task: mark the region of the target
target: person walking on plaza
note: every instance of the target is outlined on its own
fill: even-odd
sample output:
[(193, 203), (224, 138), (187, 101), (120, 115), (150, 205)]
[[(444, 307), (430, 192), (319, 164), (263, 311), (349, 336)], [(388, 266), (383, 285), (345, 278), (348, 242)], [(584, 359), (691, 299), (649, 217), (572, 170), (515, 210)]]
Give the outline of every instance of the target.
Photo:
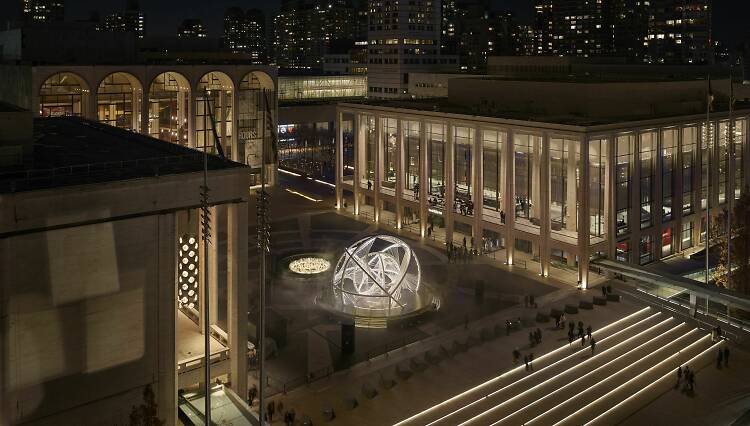
[(602, 296), (606, 298), (607, 293), (607, 289), (606, 286), (602, 285), (601, 289), (602, 293)]
[(535, 345), (535, 337), (533, 332), (529, 332), (529, 341), (530, 347), (534, 347)]
[(593, 357), (595, 353), (595, 349), (596, 343), (594, 339), (591, 339), (590, 341), (591, 353)]
[(730, 351), (728, 347), (729, 346), (725, 346), (723, 351), (724, 365), (726, 367), (728, 367), (728, 363)]
[(525, 367), (526, 371), (529, 371), (529, 363), (528, 356), (526, 355), (524, 355), (524, 359)]
[(591, 341), (592, 337), (592, 327), (589, 325), (586, 330), (587, 334), (587, 338)]
[(537, 328), (536, 332), (536, 336), (537, 344), (541, 344), (542, 338), (542, 333), (540, 328)]
[(275, 411), (275, 403), (272, 399), (267, 405), (267, 410), (269, 422), (273, 422), (273, 415)]
[(255, 384), (253, 384), (251, 388), (248, 391), (248, 395), (249, 405), (252, 406), (255, 398), (256, 398), (258, 390)]
[(686, 365), (683, 372), (683, 375), (685, 379), (685, 382), (683, 387), (683, 391), (687, 391), (689, 387), (690, 371), (690, 369), (688, 365)]
[(572, 342), (575, 340), (574, 335), (572, 329), (570, 329), (568, 334), (569, 342), (569, 346), (572, 346)]
[(511, 324), (510, 320), (506, 320), (506, 336), (509, 336), (511, 328)]
[(558, 329), (560, 325), (560, 318), (561, 317), (557, 316), (555, 318), (555, 329)]
[(719, 348), (717, 354), (716, 362), (716, 366), (717, 368), (721, 368), (723, 361), (723, 352), (721, 348)]
[(534, 371), (533, 366), (533, 356), (534, 358), (533, 352), (529, 354), (528, 363), (528, 364), (530, 371)]
[(513, 361), (513, 365), (516, 365), (520, 356), (520, 353), (517, 348), (515, 349), (514, 349), (512, 353)]
[(585, 347), (585, 336), (581, 335), (581, 346), (584, 347)]
[(691, 369), (687, 378), (688, 380), (689, 389), (690, 391), (694, 391), (695, 380), (694, 377), (694, 373)]
[(675, 386), (675, 388), (678, 388), (681, 382), (682, 378), (682, 374), (683, 374), (681, 365), (680, 367), (679, 365), (676, 374), (677, 372), (677, 382)]
[(565, 326), (566, 321), (566, 317), (564, 313), (562, 313), (560, 317), (560, 328), (564, 328)]

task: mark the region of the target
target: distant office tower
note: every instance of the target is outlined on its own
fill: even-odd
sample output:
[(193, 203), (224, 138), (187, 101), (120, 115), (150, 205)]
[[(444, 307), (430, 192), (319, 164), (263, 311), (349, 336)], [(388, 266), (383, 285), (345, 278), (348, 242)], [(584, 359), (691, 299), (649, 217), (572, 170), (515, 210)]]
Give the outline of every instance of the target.
[(143, 39), (145, 34), (145, 16), (140, 10), (137, 0), (132, 0), (128, 2), (127, 10), (120, 12), (116, 12), (109, 15), (105, 16), (103, 22), (98, 26), (98, 30), (105, 31), (133, 32), (139, 39)]
[(442, 5), (441, 34), (441, 55), (458, 55), (461, 70), (475, 73), (486, 72), (487, 56), (506, 56), (515, 54), (515, 23), (511, 12), (496, 12), (491, 10), (491, 6), (489, 0), (445, 0)]
[(397, 98), (407, 96), (410, 72), (425, 72), (457, 69), (457, 60), (455, 56), (440, 56), (441, 36), (441, 0), (426, 0), (405, 2), (370, 0), (368, 44), (368, 96), (375, 98)]
[(712, 11), (712, 0), (652, 0), (649, 8), (650, 14), (649, 18), (647, 44), (647, 61), (653, 63), (679, 63), (690, 64), (711, 63), (713, 59), (711, 43), (712, 27), (711, 23)]
[(276, 17), (274, 21), (275, 38), (274, 43), (274, 52), (277, 63), (280, 67), (294, 68), (322, 69), (324, 56), (333, 41), (340, 40), (356, 40), (358, 22), (356, 13), (351, 0), (329, 0), (325, 1), (305, 0), (283, 0), (280, 13)]
[(711, 0), (535, 0), (534, 39), (534, 53), (540, 55), (585, 56), (612, 56), (625, 58), (632, 62), (665, 63), (710, 63), (713, 59), (711, 44)]
[(64, 0), (22, 0), (22, 10), (24, 22), (28, 24), (33, 23), (41, 23), (59, 21), (63, 21), (64, 17)]
[(256, 9), (251, 9), (246, 12), (237, 7), (232, 7), (227, 10), (224, 17), (224, 35), (223, 40), (224, 46), (235, 52), (249, 53), (253, 58), (256, 63), (261, 63), (266, 61), (266, 45), (265, 16), (262, 10)]
[(185, 19), (179, 27), (178, 26), (177, 36), (183, 38), (205, 38), (207, 35), (204, 27), (200, 19)]

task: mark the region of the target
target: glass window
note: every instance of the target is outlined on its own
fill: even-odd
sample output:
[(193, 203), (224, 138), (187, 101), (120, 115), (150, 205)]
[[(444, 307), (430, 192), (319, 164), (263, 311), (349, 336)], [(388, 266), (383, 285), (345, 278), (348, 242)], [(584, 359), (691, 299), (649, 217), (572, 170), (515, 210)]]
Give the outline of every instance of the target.
[(539, 202), (540, 166), (539, 162), (542, 137), (533, 135), (516, 134), (514, 138), (514, 156), (515, 168), (514, 172), (515, 206), (516, 227), (520, 229), (531, 227), (539, 227), (539, 213), (540, 209)]
[(607, 140), (603, 139), (595, 139), (590, 141), (589, 146), (589, 159), (588, 161), (589, 173), (588, 179), (589, 183), (589, 203), (590, 239), (591, 243), (598, 242), (605, 237), (606, 231), (606, 225), (604, 216), (606, 201), (605, 185), (606, 181), (607, 157)]
[(616, 260), (624, 262), (630, 262), (630, 253), (629, 244), (628, 240), (624, 240), (616, 243)]
[(402, 130), (404, 134), (403, 140), (406, 165), (403, 169), (405, 173), (404, 188), (404, 195), (408, 195), (417, 200), (419, 196), (420, 180), (420, 123), (417, 121), (402, 121)]
[(442, 124), (426, 123), (426, 131), (428, 154), (428, 188), (429, 194), (428, 202), (431, 209), (436, 209), (443, 210), (445, 203), (445, 153), (445, 126)]
[(223, 152), (231, 155), (233, 140), (233, 88), (231, 79), (225, 74), (218, 72), (210, 72), (202, 77), (198, 85), (195, 107), (196, 148), (200, 150), (205, 148), (214, 153), (218, 153), (217, 142), (222, 144)]
[(141, 91), (136, 79), (129, 74), (119, 72), (108, 75), (101, 83), (98, 90), (97, 95), (98, 118), (100, 122), (113, 126), (128, 130), (133, 130), (139, 128), (140, 114), (135, 113), (140, 109), (141, 96), (140, 95)]
[(662, 221), (666, 222), (673, 218), (673, 197), (675, 182), (674, 168), (676, 150), (678, 143), (678, 129), (668, 129), (662, 131), (662, 151), (661, 155), (662, 169)]
[(505, 223), (505, 214), (503, 204), (503, 198), (505, 183), (505, 171), (503, 168), (503, 150), (506, 138), (506, 133), (493, 130), (482, 130), (483, 162), (483, 206), (485, 219), (496, 222)]
[(472, 152), (473, 144), (473, 136), (474, 130), (468, 127), (455, 126), (454, 128), (454, 144), (455, 148), (454, 167), (455, 192), (454, 211), (465, 216), (473, 216), (473, 211), (474, 207), (472, 190), (473, 186)]
[(746, 128), (746, 120), (736, 120), (733, 131), (734, 135), (734, 150), (733, 154), (734, 162), (733, 169), (735, 182), (734, 187), (734, 195), (735, 199), (739, 199), (744, 188), (744, 178), (743, 155), (744, 155), (743, 148), (744, 147), (743, 143), (747, 131)]
[(686, 221), (682, 223), (681, 238), (681, 250), (684, 250), (693, 246), (692, 241), (693, 235), (693, 225), (692, 221)]
[(657, 141), (655, 132), (645, 132), (641, 134), (639, 154), (640, 170), (640, 228), (644, 229), (652, 226), (653, 197), (654, 175), (654, 163)]
[(661, 243), (661, 258), (669, 256), (673, 253), (674, 248), (673, 239), (673, 231), (671, 225), (662, 230)]
[(381, 191), (391, 195), (395, 195), (396, 175), (396, 158), (397, 152), (396, 148), (397, 128), (397, 120), (392, 118), (382, 118), (382, 125), (383, 149), (383, 168), (381, 179)]
[(641, 237), (639, 244), (639, 263), (642, 265), (649, 263), (653, 261), (653, 243), (651, 235), (645, 235)]
[(364, 165), (361, 169), (363, 173), (361, 185), (371, 191), (374, 187), (375, 175), (375, 167), (377, 148), (377, 135), (376, 120), (374, 116), (364, 116), (365, 147), (364, 152)]
[(631, 173), (633, 160), (635, 135), (622, 135), (617, 137), (616, 148), (616, 198), (615, 203), (616, 207), (617, 235), (626, 235), (629, 231), (629, 219), (631, 203), (631, 199), (630, 195), (632, 175)]
[(729, 125), (729, 121), (724, 121), (719, 124), (719, 137), (717, 142), (718, 154), (718, 199), (720, 204), (727, 202), (727, 193), (729, 170), (729, 149), (728, 149), (730, 142)]
[(188, 145), (188, 107), (190, 100), (190, 86), (186, 78), (176, 73), (167, 72), (157, 76), (149, 87), (149, 136), (181, 145)]
[(576, 213), (578, 200), (577, 199), (579, 175), (580, 145), (579, 141), (552, 137), (550, 141), (550, 219), (551, 231), (568, 231), (571, 237), (577, 238), (577, 217)]
[(707, 132), (705, 124), (701, 125), (701, 144), (700, 148), (701, 152), (701, 209), (706, 209), (707, 205), (707, 197), (709, 189), (710, 181), (708, 173), (709, 169), (709, 161), (714, 161), (714, 159), (709, 157), (709, 152), (713, 149), (713, 145), (715, 130), (715, 126), (711, 122)]
[(683, 215), (687, 215), (693, 213), (693, 190), (694, 186), (693, 181), (695, 173), (695, 166), (697, 134), (697, 127), (688, 127), (682, 129), (682, 148), (681, 152), (682, 170), (682, 207)]

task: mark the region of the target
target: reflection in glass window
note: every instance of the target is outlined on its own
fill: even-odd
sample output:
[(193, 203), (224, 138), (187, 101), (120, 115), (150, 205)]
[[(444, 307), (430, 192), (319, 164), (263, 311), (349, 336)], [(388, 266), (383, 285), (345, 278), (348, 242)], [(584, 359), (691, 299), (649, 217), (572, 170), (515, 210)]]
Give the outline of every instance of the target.
[(687, 215), (693, 213), (693, 194), (695, 170), (696, 147), (697, 137), (697, 127), (687, 127), (682, 129), (682, 151), (681, 155), (682, 167), (682, 207), (683, 215)]
[(555, 231), (566, 230), (576, 233), (577, 229), (577, 197), (579, 169), (579, 157), (580, 143), (577, 141), (558, 138), (550, 138), (550, 211), (551, 229)]
[(668, 129), (662, 131), (662, 150), (661, 154), (662, 170), (662, 221), (666, 222), (673, 218), (673, 197), (675, 181), (674, 164), (675, 166), (675, 157), (678, 140), (678, 129)]
[(652, 226), (654, 186), (654, 176), (656, 145), (657, 141), (655, 132), (645, 132), (641, 134), (639, 155), (640, 169), (640, 228), (644, 229)]
[(397, 152), (396, 148), (397, 128), (397, 120), (390, 118), (382, 118), (383, 152), (383, 169), (381, 179), (381, 190), (392, 195), (395, 193), (396, 177), (396, 158)]
[(444, 124), (426, 123), (426, 133), (428, 153), (428, 163), (427, 167), (428, 173), (428, 186), (427, 190), (429, 195), (428, 202), (430, 209), (436, 209), (443, 210), (445, 202), (445, 154), (445, 128)]
[(472, 187), (473, 181), (472, 157), (473, 139), (473, 129), (466, 127), (455, 126), (454, 129), (454, 144), (455, 148), (454, 167), (455, 193), (455, 211), (465, 216), (473, 216), (473, 201)]
[(515, 194), (515, 216), (517, 220), (517, 227), (530, 226), (540, 226), (539, 213), (540, 209), (539, 202), (540, 168), (539, 161), (542, 137), (538, 136), (521, 134), (515, 134), (514, 143), (515, 180), (514, 184)]
[(412, 196), (415, 200), (418, 199), (420, 182), (419, 183), (420, 169), (420, 123), (417, 121), (403, 121), (402, 124), (404, 150), (406, 163), (403, 169), (405, 173), (404, 188), (404, 194)]
[(605, 191), (607, 156), (607, 140), (603, 139), (595, 139), (590, 141), (589, 146), (589, 158), (588, 162), (589, 172), (588, 180), (589, 190), (589, 198), (590, 238), (593, 243), (595, 238), (604, 238), (606, 232), (605, 213), (606, 196)]
[(483, 163), (483, 200), (484, 214), (488, 217), (499, 219), (504, 224), (505, 214), (503, 210), (503, 199), (505, 180), (505, 171), (502, 166), (503, 156), (503, 149), (506, 137), (505, 133), (493, 130), (482, 130)]
[(629, 231), (629, 216), (631, 204), (631, 199), (630, 195), (632, 175), (631, 174), (634, 152), (634, 143), (635, 139), (634, 135), (621, 135), (617, 137), (616, 148), (616, 198), (615, 202), (616, 206), (616, 221), (617, 235), (626, 235)]

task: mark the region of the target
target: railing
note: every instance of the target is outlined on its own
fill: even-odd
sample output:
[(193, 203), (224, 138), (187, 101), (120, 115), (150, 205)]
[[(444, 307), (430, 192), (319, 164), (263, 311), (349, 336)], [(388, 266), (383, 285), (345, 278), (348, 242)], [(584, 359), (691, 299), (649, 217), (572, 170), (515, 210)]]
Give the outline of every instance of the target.
[[(194, 370), (203, 368), (205, 364), (205, 359), (204, 355), (198, 355), (177, 363), (177, 371), (178, 375)], [(213, 365), (226, 360), (230, 358), (230, 349), (223, 349), (210, 354), (210, 364)]]

